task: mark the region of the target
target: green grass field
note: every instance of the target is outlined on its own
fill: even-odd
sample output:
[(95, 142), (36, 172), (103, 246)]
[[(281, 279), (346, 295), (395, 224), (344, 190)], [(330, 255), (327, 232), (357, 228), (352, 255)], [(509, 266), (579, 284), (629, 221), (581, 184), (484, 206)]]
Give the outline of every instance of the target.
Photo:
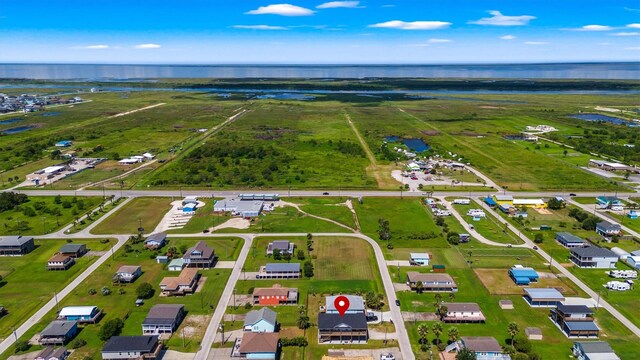
[(520, 244), (524, 242), (519, 239), (517, 235), (512, 233), (509, 229), (505, 229), (503, 225), (499, 223), (495, 217), (491, 214), (487, 212), (486, 217), (482, 218), (478, 221), (473, 221), (473, 217), (465, 215), (469, 208), (480, 208), (477, 203), (472, 202), (472, 205), (453, 205), (454, 207), (466, 221), (469, 224), (474, 226), (475, 231), (492, 241), (504, 244)]
[[(283, 200), (300, 205), (302, 210), (308, 213), (330, 219), (337, 221), (352, 228), (355, 228), (354, 216), (350, 209), (346, 206), (346, 202), (350, 200), (345, 197), (319, 198), (285, 198)], [(350, 201), (355, 203), (356, 199)]]
[(90, 217), (87, 217), (79, 222), (74, 223), (74, 225), (65, 232), (68, 233), (76, 233), (89, 226), (96, 221), (123, 202), (126, 198), (117, 198), (112, 201), (108, 201), (105, 205), (100, 208), (92, 213)]
[(122, 208), (104, 220), (91, 231), (96, 234), (132, 234), (137, 233), (139, 227), (144, 228), (145, 233), (151, 233), (155, 228), (163, 217), (170, 209), (171, 198), (160, 198), (145, 197), (141, 198), (136, 198), (132, 200)]
[[(201, 276), (207, 278), (200, 290), (191, 296), (177, 297), (160, 297), (158, 285), (164, 276), (177, 276), (178, 272), (168, 272), (165, 264), (159, 264), (148, 256), (153, 252), (142, 249), (142, 244), (137, 244), (129, 254), (122, 248), (86, 281), (75, 289), (70, 295), (60, 301), (60, 306), (85, 305), (98, 306), (105, 314), (98, 324), (85, 326), (77, 337), (85, 340), (88, 344), (77, 350), (76, 356), (86, 356), (95, 357), (104, 344), (97, 336), (101, 324), (110, 319), (119, 318), (126, 320), (122, 335), (140, 335), (142, 323), (148, 311), (153, 305), (163, 303), (184, 304), (188, 316), (182, 323), (178, 335), (186, 325), (194, 328), (193, 334), (186, 336), (184, 348), (182, 344), (182, 337), (175, 335), (164, 343), (168, 348), (183, 352), (195, 352), (198, 347), (212, 313), (221, 295), (231, 271), (230, 269), (220, 269), (200, 270)], [(210, 247), (214, 248), (221, 260), (236, 260), (244, 240), (237, 238), (222, 239), (204, 239)], [(112, 283), (112, 276), (121, 265), (140, 265), (144, 274), (133, 283), (118, 286)], [(135, 290), (142, 282), (149, 282), (155, 288), (155, 295), (140, 307), (135, 306), (136, 295)], [(200, 239), (189, 239), (171, 238), (168, 245), (161, 249), (161, 253), (169, 247), (174, 246), (179, 249), (185, 246), (193, 246)], [(22, 338), (27, 338), (40, 331), (55, 317), (55, 312), (51, 312)], [(99, 291), (104, 285), (112, 290), (111, 295), (102, 296)], [(98, 290), (98, 294), (92, 296), (87, 292), (92, 288)], [(33, 346), (31, 350), (38, 348)]]
[[(10, 335), (11, 329), (18, 326), (54, 296), (54, 292), (62, 289), (93, 262), (98, 257), (86, 255), (76, 260), (76, 264), (65, 271), (50, 271), (46, 269), (47, 260), (55, 254), (68, 241), (64, 240), (45, 239), (47, 240), (35, 240), (37, 248), (25, 256), (0, 258), (0, 301), (7, 309), (9, 313), (0, 319), (0, 338), (5, 338)], [(84, 243), (92, 251), (105, 251), (114, 245), (114, 239), (104, 243), (94, 239), (90, 240), (77, 239), (73, 243)]]
[(19, 205), (12, 210), (0, 212), (0, 222), (2, 225), (0, 228), (0, 235), (20, 235), (24, 234), (39, 235), (53, 232), (70, 223), (98, 206), (102, 201), (102, 197), (59, 197), (30, 196), (28, 202)]

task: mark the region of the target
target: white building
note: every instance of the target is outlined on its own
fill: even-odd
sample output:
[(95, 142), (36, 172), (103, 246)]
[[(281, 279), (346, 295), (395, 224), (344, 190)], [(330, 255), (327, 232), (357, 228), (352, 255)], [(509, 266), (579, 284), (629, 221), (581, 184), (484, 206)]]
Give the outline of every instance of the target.
[(410, 253), (410, 264), (415, 265), (424, 266), (428, 266), (429, 264), (430, 259), (430, 255), (427, 253)]

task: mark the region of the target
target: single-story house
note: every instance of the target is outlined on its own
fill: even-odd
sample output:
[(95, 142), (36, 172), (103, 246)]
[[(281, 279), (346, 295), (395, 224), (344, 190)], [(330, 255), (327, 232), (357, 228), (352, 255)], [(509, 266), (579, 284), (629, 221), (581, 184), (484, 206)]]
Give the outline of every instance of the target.
[(171, 271), (182, 271), (184, 268), (186, 263), (184, 259), (180, 258), (178, 258), (170, 261), (168, 265), (168, 270)]
[(169, 263), (169, 257), (165, 255), (158, 255), (160, 256), (156, 256), (156, 262), (160, 264), (165, 264)]
[(525, 334), (528, 340), (541, 340), (543, 339), (543, 335), (541, 329), (537, 327), (528, 327), (526, 328), (525, 329)]
[(188, 249), (182, 257), (185, 262), (185, 266), (189, 268), (203, 268), (208, 269), (214, 266), (214, 263), (217, 257), (216, 258), (215, 252), (212, 248), (208, 247), (204, 241), (199, 241), (196, 245)]
[(451, 351), (459, 352), (464, 349), (467, 349), (475, 353), (477, 360), (510, 360), (511, 358), (508, 354), (504, 354), (502, 348), (498, 342), (494, 337), (484, 336), (474, 336), (472, 337), (463, 337), (459, 340), (451, 344), (445, 348), (445, 352), (453, 352)]
[(596, 230), (595, 228), (596, 233), (597, 233), (605, 237), (610, 237), (618, 235), (621, 233), (622, 229), (620, 225), (616, 223), (612, 223), (605, 221), (603, 221), (596, 224)]
[(287, 240), (277, 240), (268, 244), (267, 251), (267, 255), (273, 255), (273, 251), (276, 249), (280, 251), (280, 254), (289, 253), (287, 254), (293, 255), (294, 253), (295, 244), (294, 243)]
[(352, 295), (335, 295), (333, 296), (325, 296), (325, 312), (331, 314), (339, 314), (339, 312), (335, 306), (335, 301), (338, 296), (343, 296), (347, 298), (349, 302), (349, 308), (343, 313), (348, 314), (366, 313), (364, 298), (362, 296)]
[(58, 319), (63, 320), (76, 321), (80, 323), (95, 323), (99, 318), (102, 312), (95, 306), (69, 306), (61, 309), (58, 315)]
[(146, 240), (145, 238), (144, 244), (145, 248), (152, 249), (159, 249), (163, 247), (166, 243), (167, 235), (164, 231), (159, 233), (151, 234)]
[(51, 257), (48, 261), (46, 267), (47, 270), (60, 270), (64, 271), (71, 267), (75, 262), (73, 258), (69, 256), (60, 254), (58, 253)]
[(55, 147), (68, 147), (72, 145), (72, 141), (68, 140), (63, 140), (55, 143)]
[(234, 346), (233, 355), (234, 356), (250, 359), (261, 359), (272, 360), (277, 358), (280, 347), (279, 337), (277, 333), (267, 333), (245, 332), (241, 339), (236, 340), (236, 346)]
[(136, 266), (124, 265), (119, 268), (113, 277), (114, 281), (117, 282), (124, 283), (122, 282), (130, 283), (134, 281), (140, 276), (142, 275), (141, 266)]
[(422, 283), (422, 291), (434, 291), (438, 292), (442, 291), (447, 292), (458, 292), (458, 286), (450, 275), (443, 273), (428, 273), (408, 272), (406, 277), (407, 279), (406, 283), (413, 290), (415, 290), (418, 282)]
[(450, 323), (481, 323), (485, 322), (485, 317), (477, 303), (442, 303), (442, 306), (446, 307), (447, 311), (446, 315), (442, 319), (443, 322)]
[(272, 310), (267, 307), (264, 307), (259, 310), (253, 310), (248, 313), (245, 318), (243, 327), (243, 331), (247, 332), (275, 332), (277, 325), (277, 319), (276, 321), (277, 314)]
[(613, 350), (607, 342), (599, 341), (591, 341), (587, 342), (574, 342), (572, 349), (573, 354), (576, 359), (583, 360), (620, 360)]
[(565, 301), (565, 297), (557, 290), (553, 288), (524, 288), (524, 293), (523, 297), (528, 304), (533, 307), (555, 307)]
[(64, 255), (74, 258), (78, 258), (84, 255), (87, 251), (86, 244), (67, 243), (61, 247), (58, 253)]
[(253, 295), (253, 305), (272, 306), (287, 304), (298, 304), (298, 288), (284, 288), (277, 284), (269, 288), (254, 288)]
[(550, 318), (563, 332), (568, 338), (580, 337), (584, 337), (588, 338), (593, 337), (598, 337), (599, 333), (599, 329), (594, 322), (593, 311), (584, 305), (570, 305), (558, 304), (556, 308), (551, 310)]
[(142, 359), (149, 360), (154, 360), (158, 358), (162, 349), (162, 346), (157, 335), (144, 335), (140, 336), (114, 336), (110, 338), (104, 346), (101, 352), (102, 358), (104, 360), (129, 359), (134, 360)]
[(199, 278), (198, 270), (193, 268), (184, 268), (178, 277), (164, 277), (160, 284), (161, 293), (166, 296), (183, 295), (194, 292)]
[(368, 328), (366, 320), (366, 316), (364, 313), (350, 314), (344, 314), (344, 316), (332, 313), (319, 313), (318, 318), (318, 339), (319, 343), (334, 342), (342, 344), (345, 343), (366, 343), (368, 340)]
[(596, 199), (597, 204), (602, 208), (609, 208), (613, 206), (620, 206), (624, 205), (621, 201), (621, 200), (614, 196), (600, 196), (596, 197)]
[(171, 334), (177, 329), (185, 315), (184, 305), (180, 304), (159, 304), (152, 307), (149, 311), (147, 316), (142, 324), (142, 331), (143, 335), (148, 335)]
[(144, 153), (143, 152), (142, 157), (146, 160), (151, 160), (155, 158), (155, 155), (152, 154), (148, 152)]
[(65, 347), (52, 348), (52, 346), (48, 346), (43, 349), (35, 356), (34, 360), (65, 360), (70, 354)]
[(8, 236), (0, 239), (0, 256), (19, 256), (24, 255), (29, 253), (35, 249), (34, 238), (29, 236), (23, 236)]
[(66, 321), (54, 320), (39, 334), (39, 338), (38, 342), (42, 345), (62, 345), (73, 339), (78, 332), (78, 327), (76, 321)]
[(118, 161), (119, 164), (122, 165), (131, 165), (142, 162), (142, 160), (140, 159), (130, 158), (126, 158)]
[(528, 285), (532, 282), (537, 282), (539, 278), (538, 274), (533, 268), (529, 267), (524, 267), (520, 265), (514, 265), (509, 271), (509, 275), (514, 282), (518, 285)]
[(567, 248), (582, 247), (586, 246), (585, 245), (585, 241), (579, 237), (567, 232), (557, 232), (556, 235), (555, 239), (563, 246)]
[(269, 263), (261, 267), (259, 272), (256, 277), (259, 279), (296, 278), (300, 278), (301, 276), (300, 263)]
[(430, 265), (429, 264), (430, 256), (428, 253), (410, 253), (410, 259), (409, 261), (411, 265), (426, 266)]
[(578, 266), (582, 268), (600, 268), (604, 269), (611, 268), (615, 268), (619, 257), (611, 250), (594, 246), (588, 246), (590, 247), (574, 248), (571, 249), (570, 259)]

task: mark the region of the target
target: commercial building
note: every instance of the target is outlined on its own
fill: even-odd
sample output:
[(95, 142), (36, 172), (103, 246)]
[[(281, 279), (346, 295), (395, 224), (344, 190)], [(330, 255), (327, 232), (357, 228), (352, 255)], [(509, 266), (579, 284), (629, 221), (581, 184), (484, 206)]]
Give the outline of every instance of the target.
[(152, 307), (149, 311), (147, 316), (142, 324), (142, 333), (145, 335), (150, 335), (171, 334), (177, 329), (185, 315), (184, 305), (180, 304), (159, 304)]
[(532, 282), (537, 282), (539, 278), (538, 274), (533, 268), (529, 267), (524, 267), (520, 265), (514, 265), (509, 271), (509, 275), (514, 282), (518, 285), (528, 285)]
[(571, 248), (570, 260), (578, 266), (582, 268), (595, 268), (606, 269), (615, 268), (618, 260), (618, 256), (613, 251), (603, 248), (592, 246), (587, 247), (577, 248)]
[(230, 199), (225, 199), (216, 201), (214, 205), (214, 212), (220, 213), (220, 212), (224, 213), (229, 212), (235, 216), (239, 216), (243, 218), (247, 218), (258, 217), (262, 211), (264, 206), (264, 201), (252, 200)]

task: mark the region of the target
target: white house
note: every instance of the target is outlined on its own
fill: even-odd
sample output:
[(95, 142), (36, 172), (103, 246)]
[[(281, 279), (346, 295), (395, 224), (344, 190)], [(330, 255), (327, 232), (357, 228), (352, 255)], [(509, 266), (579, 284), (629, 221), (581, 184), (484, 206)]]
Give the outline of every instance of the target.
[(415, 265), (424, 266), (428, 266), (429, 264), (430, 259), (430, 255), (427, 253), (410, 253), (410, 264)]
[(244, 323), (243, 328), (244, 331), (253, 332), (264, 332), (273, 333), (275, 330), (277, 322), (276, 319), (276, 313), (272, 310), (266, 307), (259, 310), (253, 310), (247, 313)]

